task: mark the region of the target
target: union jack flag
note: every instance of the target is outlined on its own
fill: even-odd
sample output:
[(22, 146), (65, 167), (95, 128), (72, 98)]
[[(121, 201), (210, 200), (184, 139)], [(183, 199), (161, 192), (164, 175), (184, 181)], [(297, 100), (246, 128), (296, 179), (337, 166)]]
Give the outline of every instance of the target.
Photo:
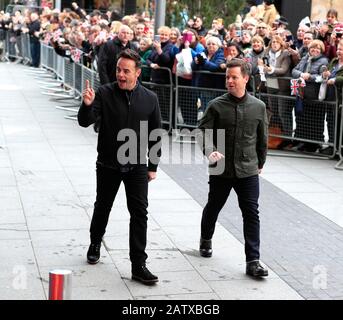
[(298, 95), (298, 89), (302, 87), (305, 87), (306, 85), (304, 80), (300, 78), (296, 79), (292, 79), (290, 80), (291, 86), (290, 85), (291, 91), (291, 95)]
[(82, 53), (79, 49), (75, 48), (71, 48), (71, 56), (72, 60), (76, 63), (79, 63), (81, 58)]
[(56, 30), (53, 34), (53, 40), (54, 42), (58, 41), (58, 40), (63, 34), (61, 30), (60, 29)]

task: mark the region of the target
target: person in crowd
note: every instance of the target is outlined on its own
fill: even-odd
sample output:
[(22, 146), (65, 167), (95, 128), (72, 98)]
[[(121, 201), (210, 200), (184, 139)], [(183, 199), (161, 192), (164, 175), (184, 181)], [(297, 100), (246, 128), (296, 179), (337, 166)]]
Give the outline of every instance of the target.
[[(252, 277), (257, 278), (268, 276), (268, 270), (260, 264), (260, 224), (258, 207), (259, 189), (259, 177), (266, 160), (267, 148), (268, 123), (265, 103), (247, 93), (246, 86), (249, 80), (250, 70), (248, 63), (240, 59), (232, 59), (227, 63), (226, 78), (226, 85), (228, 92), (221, 96), (211, 101), (198, 127), (202, 134), (198, 134), (197, 139), (200, 146), (210, 163), (209, 174), (209, 188), (208, 201), (202, 213), (201, 228), (201, 234), (199, 252), (202, 257), (210, 258), (213, 254), (212, 245), (212, 239), (215, 229), (215, 225), (219, 214), (229, 196), (232, 189), (236, 192), (243, 217), (243, 229), (245, 242), (246, 274)], [(225, 144), (220, 142), (220, 134), (225, 134)]]
[(170, 37), (170, 42), (174, 45), (176, 45), (179, 38), (180, 38), (181, 34), (180, 30), (176, 27), (172, 27), (174, 28), (171, 28)]
[(158, 38), (154, 39), (153, 44), (153, 48), (151, 53), (147, 59), (147, 65), (151, 67), (151, 81), (155, 83), (164, 84), (170, 84), (170, 80), (169, 73), (165, 70), (159, 70), (160, 66), (161, 67), (169, 68), (171, 71), (174, 63), (172, 52), (173, 45), (170, 41), (170, 28), (166, 26), (161, 26), (158, 30)]
[[(340, 39), (337, 48), (337, 57), (330, 62), (328, 66), (328, 70), (324, 71), (322, 77), (327, 80), (327, 88), (326, 99), (329, 101), (342, 101), (343, 75), (343, 39)], [(335, 135), (339, 138), (340, 134), (340, 121), (338, 120), (337, 124), (338, 124), (336, 132), (335, 131), (335, 109), (331, 108), (327, 110), (326, 118), (328, 126), (328, 132), (329, 140), (328, 142), (333, 144)], [(319, 150), (320, 153), (329, 156), (334, 154), (334, 146), (328, 146)], [(338, 111), (337, 117), (341, 120), (341, 108)], [(336, 141), (336, 145), (335, 148), (338, 148), (339, 141)], [(336, 96), (336, 92), (335, 87), (337, 87), (338, 96)]]
[(294, 49), (299, 50), (303, 45), (303, 41), (305, 34), (305, 33), (310, 32), (310, 28), (307, 25), (303, 24), (298, 26), (296, 37), (293, 41), (293, 43), (295, 47)]
[[(289, 79), (279, 79), (283, 77), (290, 77), (290, 73), (291, 59), (286, 48), (286, 44), (280, 36), (276, 35), (271, 38), (271, 42), (266, 50), (263, 58), (259, 60), (259, 64), (263, 69), (263, 73), (266, 79), (266, 85), (267, 93), (286, 96), (290, 94), (289, 85)], [(288, 146), (291, 142), (291, 138), (293, 134), (293, 121), (292, 114), (293, 106), (289, 104), (287, 100), (276, 97), (270, 97), (268, 100), (268, 108), (271, 112), (270, 126), (281, 128), (282, 134), (290, 138), (285, 140), (277, 147), (282, 148)]]
[(258, 92), (261, 84), (261, 77), (259, 69), (259, 65), (258, 61), (264, 56), (264, 50), (265, 50), (263, 38), (258, 35), (255, 35), (252, 39), (252, 45), (251, 49), (247, 52), (245, 56), (246, 60), (251, 66), (251, 79), (252, 77), (254, 82), (252, 83), (250, 82), (248, 86), (248, 88), (253, 89), (253, 84), (254, 83), (254, 89)]
[(328, 26), (332, 31), (338, 22), (338, 11), (336, 9), (332, 8), (330, 9), (329, 9), (326, 16)]
[(268, 46), (270, 41), (269, 32), (270, 27), (265, 23), (263, 22), (259, 22), (256, 28), (256, 34), (263, 38), (264, 42), (264, 46), (266, 47)]
[(141, 58), (142, 67), (142, 81), (150, 81), (150, 79), (151, 73), (150, 68), (147, 67), (147, 59), (150, 55), (152, 51), (152, 41), (150, 38), (146, 37), (142, 37), (140, 40), (139, 44), (139, 48), (138, 52)]
[(239, 41), (239, 45), (244, 54), (248, 53), (250, 51), (252, 43), (251, 44), (252, 36), (251, 32), (247, 30), (243, 30), (242, 33), (242, 37), (240, 43)]
[(274, 0), (265, 0), (264, 3), (264, 7), (263, 22), (272, 27), (274, 22), (278, 17), (279, 15), (277, 10), (274, 4)]
[(328, 64), (328, 58), (324, 55), (325, 49), (323, 42), (316, 39), (311, 42), (309, 46), (309, 53), (303, 57), (297, 66), (292, 71), (292, 77), (305, 79), (306, 84), (304, 92), (303, 114), (296, 117), (296, 126), (295, 137), (300, 139), (305, 139), (317, 141), (312, 143), (308, 142), (302, 142), (293, 148), (298, 151), (314, 152), (321, 146), (318, 144), (324, 141), (324, 124), (325, 110), (322, 105), (317, 103), (320, 85), (321, 84), (315, 81), (322, 75)]
[(127, 25), (122, 25), (119, 30), (118, 37), (105, 43), (100, 49), (98, 60), (98, 70), (101, 84), (104, 84), (112, 82), (116, 80), (116, 73), (115, 68), (117, 61), (117, 55), (122, 51), (126, 49), (133, 49), (133, 47), (129, 40), (131, 30)]
[(38, 68), (40, 64), (40, 27), (41, 27), (39, 19), (39, 15), (35, 12), (31, 13), (30, 18), (31, 21), (28, 26), (30, 39), (30, 46), (32, 62), (31, 65), (36, 68)]
[(242, 59), (244, 58), (244, 54), (239, 44), (234, 41), (232, 41), (228, 43), (224, 49), (224, 56), (226, 59), (226, 61), (229, 61), (234, 58)]
[[(192, 64), (192, 71), (202, 71), (221, 72), (226, 69), (225, 62), (224, 53), (221, 42), (218, 37), (211, 36), (206, 39), (206, 48), (204, 52), (196, 55)], [(216, 88), (225, 88), (225, 82), (223, 76), (219, 75), (195, 74), (192, 80), (193, 85), (197, 87)]]
[(292, 68), (291, 66), (292, 70), (308, 52), (309, 44), (313, 41), (314, 37), (313, 33), (310, 32), (310, 31), (306, 31), (304, 35), (302, 41), (303, 44), (302, 45), (299, 49), (295, 48), (290, 47), (292, 46), (287, 46), (287, 49), (290, 55), (292, 62)]
[(203, 38), (205, 37), (207, 33), (207, 29), (203, 26), (203, 18), (200, 16), (195, 16), (194, 18), (194, 22), (192, 28), (193, 29), (196, 31), (199, 37)]
[[(151, 273), (146, 266), (147, 255), (145, 251), (147, 238), (148, 182), (155, 179), (160, 155), (160, 140), (150, 141), (150, 132), (161, 129), (161, 117), (157, 95), (141, 85), (138, 80), (141, 72), (141, 59), (136, 51), (129, 49), (125, 49), (119, 53), (116, 68), (117, 83), (111, 83), (99, 87), (96, 93), (89, 86), (89, 82), (86, 83), (86, 89), (83, 93), (83, 100), (78, 113), (78, 121), (80, 126), (87, 127), (96, 121), (100, 115), (101, 122), (98, 137), (97, 177), (96, 200), (90, 228), (90, 244), (87, 254), (87, 263), (92, 264), (99, 263), (101, 245), (115, 197), (122, 181), (125, 185), (127, 204), (130, 215), (129, 252), (132, 268), (132, 279), (136, 280), (148, 285), (158, 282), (158, 277)], [(124, 130), (132, 130), (139, 138), (138, 143), (134, 144), (134, 150), (129, 149), (129, 154), (120, 151), (126, 140), (119, 141), (117, 137)], [(141, 125), (147, 122), (147, 134), (142, 134)], [(148, 154), (148, 165), (146, 159)]]

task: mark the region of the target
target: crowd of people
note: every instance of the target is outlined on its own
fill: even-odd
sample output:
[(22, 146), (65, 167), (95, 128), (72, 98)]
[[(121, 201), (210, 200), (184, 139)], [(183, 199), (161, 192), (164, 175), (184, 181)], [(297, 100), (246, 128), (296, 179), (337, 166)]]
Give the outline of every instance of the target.
[[(286, 78), (300, 79), (304, 90), (303, 101), (296, 113), (296, 124), (295, 137), (301, 140), (314, 140), (324, 142), (324, 120), (328, 122), (329, 142), (333, 142), (335, 122), (334, 110), (316, 107), (313, 101), (317, 101), (322, 81), (327, 84), (326, 99), (331, 100), (340, 98), (335, 96), (334, 85), (339, 86), (343, 83), (343, 26), (335, 9), (329, 9), (325, 21), (311, 21), (307, 16), (299, 22), (296, 34), (291, 33), (287, 19), (278, 13), (273, 0), (265, 0), (261, 5), (254, 1), (247, 1), (248, 7), (244, 14), (238, 15), (235, 22), (226, 26), (220, 17), (214, 19), (208, 29), (205, 28), (203, 18), (199, 16), (190, 17), (184, 30), (162, 25), (154, 35), (154, 20), (143, 14), (122, 17), (116, 12), (101, 12), (97, 10), (87, 13), (74, 2), (62, 12), (45, 8), (41, 14), (17, 11), (11, 16), (4, 13), (0, 13), (0, 41), (4, 42), (4, 33), (8, 32), (12, 50), (20, 51), (20, 45), (15, 45), (18, 38), (22, 33), (28, 33), (31, 41), (32, 66), (39, 66), (39, 46), (41, 42), (52, 46), (59, 55), (68, 57), (76, 62), (80, 62), (98, 72), (101, 85), (116, 80), (115, 69), (117, 55), (125, 49), (130, 48), (138, 52), (145, 67), (141, 76), (142, 80), (163, 84), (170, 81), (164, 68), (170, 69), (177, 78), (179, 84), (209, 88), (224, 89), (226, 64), (234, 58), (243, 59), (250, 63), (252, 82), (248, 85), (249, 90), (289, 96), (291, 92), (290, 80)], [(290, 138), (282, 141), (277, 147), (302, 151), (332, 153), (332, 146), (322, 150), (320, 143), (304, 143), (291, 139), (293, 131), (293, 110), (295, 106), (280, 99), (269, 99), (270, 121), (278, 124), (281, 134)], [(195, 71), (208, 71), (209, 74), (199, 73)]]

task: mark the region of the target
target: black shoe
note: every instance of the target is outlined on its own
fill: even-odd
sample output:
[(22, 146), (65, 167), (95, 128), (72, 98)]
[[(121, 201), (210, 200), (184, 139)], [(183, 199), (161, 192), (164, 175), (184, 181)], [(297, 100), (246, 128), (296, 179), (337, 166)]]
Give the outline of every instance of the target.
[(204, 257), (211, 257), (212, 255), (212, 242), (210, 238), (210, 240), (206, 240), (201, 238), (200, 241), (200, 246), (199, 251), (201, 256)]
[(144, 284), (149, 285), (158, 282), (158, 277), (152, 274), (145, 265), (140, 265), (136, 266), (132, 265), (132, 279), (135, 280), (142, 282)]
[(277, 147), (278, 150), (288, 150), (294, 145), (292, 145), (292, 141), (290, 140), (283, 140)]
[(268, 270), (260, 265), (259, 261), (255, 261), (247, 263), (246, 268), (246, 274), (253, 277), (263, 277), (268, 276)]
[(328, 156), (334, 156), (334, 150), (332, 146), (328, 146), (328, 147), (320, 149), (319, 152), (320, 154)]
[(305, 143), (305, 147), (304, 150), (305, 152), (309, 152), (313, 153), (317, 151), (319, 148), (321, 146), (315, 143)]
[(99, 262), (100, 258), (100, 251), (101, 243), (91, 243), (88, 250), (87, 255), (87, 262), (90, 264), (95, 264)]

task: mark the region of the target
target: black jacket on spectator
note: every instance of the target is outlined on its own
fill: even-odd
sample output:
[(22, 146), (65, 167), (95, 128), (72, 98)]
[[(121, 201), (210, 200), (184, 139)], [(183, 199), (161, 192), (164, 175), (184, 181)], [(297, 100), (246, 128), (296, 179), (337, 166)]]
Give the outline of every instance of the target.
[[(166, 67), (172, 70), (174, 59), (172, 52), (173, 45), (170, 41), (166, 41), (168, 42), (161, 43), (162, 53), (161, 55), (158, 54), (155, 48), (153, 48), (151, 53), (147, 59), (146, 62), (149, 67), (152, 63), (158, 64), (161, 67)], [(170, 81), (168, 72), (164, 70), (152, 69), (151, 72), (151, 81), (155, 83), (166, 84), (170, 84)]]
[(34, 35), (35, 32), (39, 32), (40, 30), (40, 24), (39, 19), (28, 24), (29, 33), (30, 37), (30, 41), (39, 42), (39, 38)]
[[(207, 71), (219, 73), (217, 72), (223, 72), (223, 75), (219, 75), (215, 74), (216, 75), (206, 74), (198, 74), (194, 73), (192, 79), (192, 85), (198, 87), (212, 88), (223, 89), (225, 88), (225, 74), (220, 67), (221, 63), (225, 63), (225, 60), (223, 48), (218, 48), (214, 55), (210, 59), (206, 59), (203, 64), (196, 64), (193, 60), (192, 65), (192, 71)], [(207, 54), (207, 50), (205, 50), (206, 56)]]
[(116, 71), (117, 57), (120, 52), (126, 49), (134, 49), (131, 43), (129, 41), (125, 47), (117, 37), (115, 39), (107, 41), (100, 49), (98, 57), (98, 71), (100, 79), (101, 84), (104, 84), (114, 82), (116, 79)]

